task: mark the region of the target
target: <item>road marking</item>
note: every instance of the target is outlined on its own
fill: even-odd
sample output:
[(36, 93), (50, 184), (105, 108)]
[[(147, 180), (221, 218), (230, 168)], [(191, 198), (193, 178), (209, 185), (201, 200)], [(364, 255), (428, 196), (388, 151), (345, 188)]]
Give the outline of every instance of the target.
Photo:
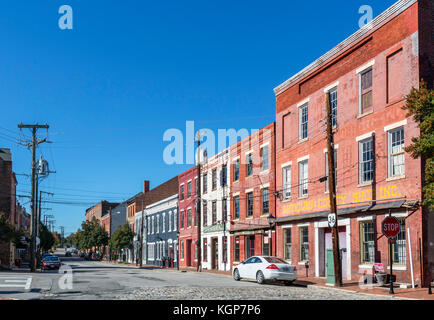
[(29, 290), (31, 285), (32, 279), (32, 277), (17, 277), (12, 276), (8, 277), (0, 277), (3, 280), (4, 284), (0, 284), (0, 287), (5, 288), (12, 287), (16, 288), (14, 287), (24, 288), (25, 290)]

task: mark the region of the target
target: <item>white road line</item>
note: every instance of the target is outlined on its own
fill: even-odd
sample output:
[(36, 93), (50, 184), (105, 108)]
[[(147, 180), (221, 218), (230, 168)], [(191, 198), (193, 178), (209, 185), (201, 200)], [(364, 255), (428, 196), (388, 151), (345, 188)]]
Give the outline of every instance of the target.
[(32, 279), (32, 277), (0, 277), (0, 279), (4, 280), (4, 284), (0, 284), (1, 289), (2, 288), (15, 287), (23, 288), (27, 290), (29, 290), (31, 285)]
[(1, 285), (0, 283), (0, 287), (20, 287), (25, 288), (25, 285), (23, 284), (17, 284), (13, 285), (15, 284)]
[(25, 288), (27, 290), (29, 290), (31, 285), (32, 279), (32, 277), (29, 277), (27, 280)]
[(26, 283), (27, 281), (27, 279), (24, 279), (20, 280), (5, 280), (5, 283), (12, 283), (10, 282), (23, 283), (23, 282)]

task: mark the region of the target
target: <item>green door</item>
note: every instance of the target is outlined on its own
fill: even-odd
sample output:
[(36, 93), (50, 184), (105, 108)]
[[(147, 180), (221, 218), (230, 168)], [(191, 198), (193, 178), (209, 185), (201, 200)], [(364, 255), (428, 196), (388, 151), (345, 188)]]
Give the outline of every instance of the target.
[(333, 253), (333, 249), (327, 249), (326, 252), (326, 265), (327, 279), (327, 283), (332, 284), (334, 284), (334, 270)]

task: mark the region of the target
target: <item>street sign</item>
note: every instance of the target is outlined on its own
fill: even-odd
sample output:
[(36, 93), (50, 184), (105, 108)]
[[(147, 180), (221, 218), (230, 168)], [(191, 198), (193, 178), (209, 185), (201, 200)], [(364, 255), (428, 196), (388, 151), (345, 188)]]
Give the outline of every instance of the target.
[(386, 237), (391, 238), (395, 238), (398, 234), (400, 231), (400, 223), (398, 219), (394, 217), (390, 216), (387, 216), (382, 222), (382, 232)]
[(330, 228), (331, 228), (335, 227), (336, 223), (336, 214), (332, 213), (331, 212), (328, 216), (328, 224)]

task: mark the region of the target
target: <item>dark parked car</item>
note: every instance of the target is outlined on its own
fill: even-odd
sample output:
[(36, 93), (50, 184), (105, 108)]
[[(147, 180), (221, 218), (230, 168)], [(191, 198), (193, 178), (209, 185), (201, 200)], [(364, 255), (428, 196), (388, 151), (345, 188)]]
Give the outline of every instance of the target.
[(65, 253), (65, 257), (71, 257), (72, 255), (70, 251), (68, 251)]
[(50, 255), (52, 256), (47, 256), (42, 259), (41, 269), (44, 270), (58, 269), (61, 267), (61, 263), (60, 259), (56, 256), (54, 256)]

